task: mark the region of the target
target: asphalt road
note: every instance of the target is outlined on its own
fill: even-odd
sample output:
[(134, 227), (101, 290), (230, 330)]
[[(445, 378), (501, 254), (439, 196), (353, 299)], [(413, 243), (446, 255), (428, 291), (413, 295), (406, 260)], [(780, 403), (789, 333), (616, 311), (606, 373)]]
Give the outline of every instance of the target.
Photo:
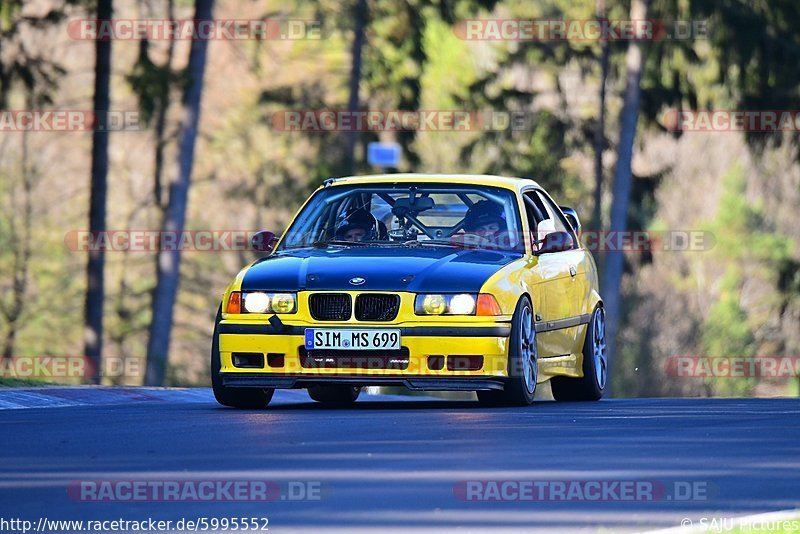
[[(677, 527), (683, 518), (726, 517), (800, 507), (800, 399), (665, 399), (607, 400), (596, 403), (562, 404), (541, 401), (526, 409), (483, 409), (473, 402), (370, 397), (350, 409), (324, 409), (300, 391), (279, 392), (267, 411), (239, 411), (216, 406), (208, 390), (127, 393), (105, 403), (80, 400), (80, 389), (53, 394), (64, 401), (60, 407), (0, 409), (0, 518), (83, 520), (195, 520), (199, 518), (268, 518), (270, 532), (367, 529), (371, 531), (486, 530), (618, 532)], [(94, 494), (78, 495), (80, 481), (92, 481), (96, 490), (106, 481), (205, 481), (212, 480), (269, 481), (269, 501), (203, 502), (184, 500), (170, 502), (95, 500)], [(488, 481), (513, 481), (511, 487), (523, 488), (517, 481), (539, 482), (547, 493), (541, 499), (517, 499), (509, 492), (501, 503)], [(633, 497), (611, 489), (614, 482), (631, 481), (644, 491)], [(586, 493), (564, 500), (558, 493), (559, 483), (575, 485)], [(588, 480), (605, 483), (605, 499), (589, 499)]]

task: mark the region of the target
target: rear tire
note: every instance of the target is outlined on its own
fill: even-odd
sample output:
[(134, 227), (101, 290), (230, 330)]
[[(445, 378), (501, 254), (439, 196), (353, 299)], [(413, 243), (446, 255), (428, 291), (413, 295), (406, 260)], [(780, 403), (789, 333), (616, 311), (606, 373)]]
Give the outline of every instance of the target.
[(597, 306), (592, 313), (592, 317), (587, 327), (583, 350), (583, 377), (579, 378), (563, 377), (552, 377), (551, 382), (551, 388), (555, 400), (564, 402), (587, 401), (596, 401), (602, 398), (607, 380), (607, 352), (605, 336), (605, 313), (602, 306)]
[(233, 388), (224, 386), (220, 374), (221, 363), (219, 350), (218, 326), (221, 319), (221, 310), (218, 312), (213, 333), (211, 356), (211, 367), (212, 389), (216, 400), (221, 405), (235, 408), (248, 409), (265, 409), (274, 395), (274, 389), (243, 388)]
[(513, 316), (507, 367), (508, 377), (503, 391), (490, 390), (477, 392), (479, 402), (486, 407), (500, 406), (527, 406), (533, 403), (538, 375), (538, 356), (536, 344), (536, 334), (532, 307), (529, 299), (524, 295), (520, 300)]
[(309, 396), (314, 400), (323, 404), (334, 406), (347, 406), (353, 404), (359, 396), (361, 391), (361, 387), (342, 385), (315, 385), (308, 388)]

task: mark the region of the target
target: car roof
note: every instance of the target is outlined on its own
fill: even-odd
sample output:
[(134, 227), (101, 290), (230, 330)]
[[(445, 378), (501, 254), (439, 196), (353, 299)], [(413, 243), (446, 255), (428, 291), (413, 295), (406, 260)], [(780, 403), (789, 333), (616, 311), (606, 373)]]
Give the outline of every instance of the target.
[(333, 186), (360, 184), (375, 184), (419, 182), (436, 184), (445, 183), (449, 184), (482, 185), (499, 187), (518, 191), (521, 187), (530, 185), (539, 186), (536, 182), (531, 179), (490, 175), (450, 174), (410, 173), (396, 173), (394, 174), (383, 174), (345, 177), (333, 179), (329, 184)]

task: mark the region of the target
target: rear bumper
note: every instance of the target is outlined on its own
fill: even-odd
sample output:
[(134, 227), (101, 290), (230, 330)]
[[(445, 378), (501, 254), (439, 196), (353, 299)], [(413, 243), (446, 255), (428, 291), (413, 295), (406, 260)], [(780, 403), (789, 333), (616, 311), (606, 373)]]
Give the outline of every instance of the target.
[[(306, 328), (323, 326), (259, 322), (223, 321), (218, 326), (221, 370), (225, 385), (236, 387), (272, 387), (281, 388), (304, 387), (308, 383), (356, 383), (360, 385), (402, 385), (412, 389), (437, 390), (469, 390), (502, 388), (502, 378), (507, 375), (507, 356), (511, 325), (503, 322), (475, 324), (458, 323), (433, 325), (429, 324), (378, 325), (354, 324), (325, 324), (324, 328), (388, 328), (400, 330), (402, 347), (407, 351), (407, 365), (403, 368), (374, 368), (370, 366), (310, 367), (302, 364)], [(430, 367), (430, 356), (443, 357), (446, 363), (453, 359), (475, 356), (482, 358), (481, 368), (448, 368), (448, 362), (438, 369)], [(236, 367), (233, 363), (234, 353), (264, 354), (263, 366), (249, 367)], [(360, 351), (352, 351), (352, 356), (358, 356)], [(279, 361), (281, 365), (272, 365), (272, 361)]]

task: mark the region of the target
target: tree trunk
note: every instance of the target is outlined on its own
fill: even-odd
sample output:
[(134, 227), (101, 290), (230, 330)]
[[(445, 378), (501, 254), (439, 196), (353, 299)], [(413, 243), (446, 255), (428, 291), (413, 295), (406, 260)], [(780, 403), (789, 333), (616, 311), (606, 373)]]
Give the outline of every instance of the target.
[[(407, 112), (415, 112), (419, 110), (422, 96), (421, 78), (427, 61), (427, 55), (423, 43), (426, 26), (426, 18), (417, 6), (412, 3), (404, 3), (408, 20), (409, 34), (407, 39), (410, 43), (407, 57), (416, 65), (416, 72), (406, 77), (397, 89), (399, 93), (398, 109)], [(420, 158), (418, 154), (412, 147), (417, 135), (417, 130), (401, 130), (396, 133), (397, 142), (401, 145), (403, 153), (408, 165), (408, 172), (418, 172), (418, 167), (420, 163)]]
[[(171, 184), (163, 231), (179, 233), (184, 229), (199, 117), (208, 43), (207, 39), (197, 39), (192, 41), (187, 69), (188, 79), (183, 101), (183, 111), (179, 147), (177, 179)], [(145, 379), (145, 385), (162, 385), (165, 378), (174, 308), (179, 283), (180, 251), (176, 250), (159, 251), (157, 258), (157, 283), (153, 294), (152, 313), (147, 350), (147, 365)], [(196, 0), (194, 22), (212, 20), (213, 0)]]
[[(19, 326), (19, 322), (27, 302), (26, 298), (32, 251), (32, 210), (33, 170), (30, 164), (28, 141), (29, 132), (24, 130), (21, 134), (21, 171), (23, 187), (22, 210), (22, 229), (17, 229), (16, 216), (13, 212), (8, 214), (8, 223), (13, 251), (13, 268), (12, 299), (8, 308), (0, 300), (0, 311), (8, 326), (2, 349), (2, 358), (9, 359), (14, 356), (16, 339)], [(26, 102), (26, 109), (33, 109), (33, 98), (29, 92)], [(12, 188), (12, 209), (18, 205)]]
[[(617, 162), (614, 177), (610, 230), (623, 232), (627, 230), (627, 216), (632, 184), (632, 166), (633, 146), (635, 141), (640, 99), (640, 82), (645, 59), (645, 48), (643, 42), (636, 40), (629, 43), (626, 58), (626, 85), (623, 108), (620, 121), (620, 133)], [(601, 290), (606, 311), (606, 331), (609, 371), (613, 373), (613, 364), (616, 357), (616, 341), (621, 311), (621, 284), (624, 267), (624, 252), (620, 250), (606, 251)], [(631, 20), (646, 20), (650, 0), (632, 0), (630, 16)], [(608, 396), (612, 394), (610, 382), (607, 386)]]
[[(111, 40), (95, 40), (96, 58), (94, 95), (94, 108), (98, 121), (93, 134), (91, 172), (91, 182), (89, 224), (89, 230), (93, 232), (102, 232), (106, 230), (106, 212), (108, 157), (108, 131), (105, 125), (109, 108), (110, 94)], [(104, 290), (104, 259), (103, 252), (96, 250), (90, 250), (87, 268), (87, 287), (85, 305), (84, 351), (87, 358), (92, 362), (94, 373), (88, 380), (92, 383), (98, 383), (102, 352)], [(112, 0), (98, 0), (97, 19), (101, 21), (110, 21), (112, 16)]]
[[(166, 125), (166, 119), (170, 101), (170, 90), (172, 86), (172, 81), (170, 77), (163, 88), (164, 93), (157, 111), (155, 126), (155, 140), (156, 144), (155, 151), (154, 174), (154, 197), (155, 203), (160, 212), (161, 218), (163, 219), (165, 207), (162, 197), (163, 170), (164, 168), (164, 154), (167, 142), (165, 137)], [(171, 32), (167, 50), (167, 57), (165, 61), (165, 66), (170, 74), (174, 55), (174, 36)], [(167, 14), (169, 21), (174, 21), (174, 0), (168, 0), (167, 7)]]
[[(602, 189), (604, 180), (602, 156), (605, 144), (605, 130), (606, 84), (609, 68), (610, 47), (608, 41), (604, 39), (601, 44), (601, 51), (600, 64), (601, 70), (599, 94), (598, 118), (594, 134), (594, 159), (595, 181), (593, 216), (591, 223), (591, 229), (599, 232), (602, 228)], [(597, 18), (606, 19), (606, 11), (605, 0), (597, 0)]]
[[(352, 49), (352, 63), (351, 74), (349, 82), (349, 88), (348, 111), (353, 112), (358, 109), (359, 101), (359, 88), (361, 77), (362, 56), (365, 28), (367, 22), (368, 8), (366, 0), (358, 0), (355, 7), (354, 20), (354, 37)], [(355, 147), (358, 137), (358, 132), (354, 131), (349, 131), (346, 136), (345, 173), (351, 176), (355, 171)]]

